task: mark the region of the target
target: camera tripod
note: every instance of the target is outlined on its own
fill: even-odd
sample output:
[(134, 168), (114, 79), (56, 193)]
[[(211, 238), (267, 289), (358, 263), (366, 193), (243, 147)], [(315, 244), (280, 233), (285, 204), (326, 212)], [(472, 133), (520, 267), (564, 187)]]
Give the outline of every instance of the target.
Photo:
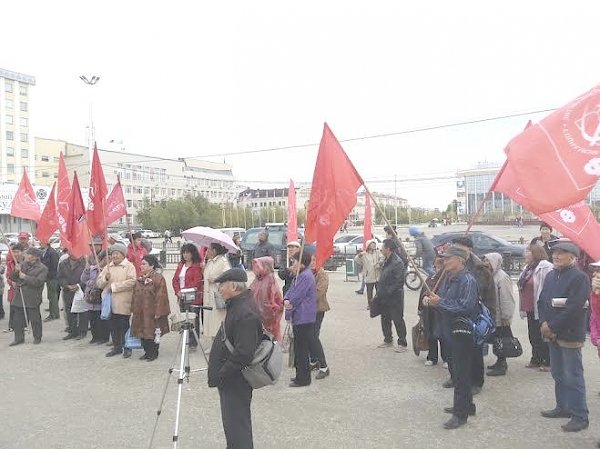
[[(177, 348), (173, 361), (168, 371), (168, 376), (166, 380), (160, 404), (156, 414), (156, 419), (148, 448), (152, 449), (156, 430), (163, 407), (168, 387), (171, 379), (171, 375), (174, 371), (178, 373), (177, 382), (178, 386), (176, 410), (174, 432), (172, 437), (173, 449), (177, 449), (178, 442), (182, 391), (184, 379), (188, 382), (191, 373), (204, 371), (208, 371), (208, 360), (205, 352), (200, 340), (200, 335), (202, 335), (202, 320), (199, 320), (200, 325), (200, 329), (196, 330), (193, 326), (193, 322), (188, 318), (188, 309), (186, 308), (185, 315), (185, 319), (181, 326), (179, 342)], [(198, 345), (206, 363), (206, 368), (190, 369), (189, 355), (190, 339), (190, 332), (195, 336)], [(193, 306), (199, 313), (203, 310), (212, 310), (213, 307)], [(179, 355), (179, 369), (175, 368)]]

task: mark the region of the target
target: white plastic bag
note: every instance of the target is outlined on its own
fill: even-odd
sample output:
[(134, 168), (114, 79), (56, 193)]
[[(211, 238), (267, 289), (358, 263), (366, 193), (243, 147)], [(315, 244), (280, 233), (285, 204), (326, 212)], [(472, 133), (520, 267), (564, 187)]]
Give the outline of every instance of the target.
[(74, 296), (70, 312), (73, 313), (79, 313), (86, 312), (88, 309), (87, 305), (84, 299), (84, 294), (81, 288), (78, 288)]

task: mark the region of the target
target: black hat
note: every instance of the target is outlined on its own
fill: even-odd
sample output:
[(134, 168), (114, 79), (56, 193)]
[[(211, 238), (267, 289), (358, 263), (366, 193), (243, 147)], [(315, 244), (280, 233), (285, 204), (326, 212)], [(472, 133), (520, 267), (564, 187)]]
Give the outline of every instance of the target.
[(237, 282), (247, 282), (248, 278), (246, 272), (239, 268), (233, 268), (226, 271), (218, 277), (215, 281), (217, 283), (221, 283), (230, 281)]
[(460, 248), (453, 246), (449, 246), (441, 255), (441, 257), (446, 258), (455, 256), (460, 258), (464, 261), (466, 261), (469, 257), (468, 253), (464, 250)]
[(562, 250), (568, 252), (572, 254), (576, 257), (580, 257), (580, 249), (573, 243), (569, 241), (559, 241), (559, 242), (552, 245), (551, 246), (551, 250), (553, 251), (559, 249), (557, 250)]
[(41, 257), (43, 254), (42, 250), (39, 249), (34, 247), (30, 247), (24, 252), (27, 254), (31, 255), (35, 257), (41, 258)]
[(142, 238), (142, 234), (141, 231), (137, 231), (132, 234), (132, 239), (140, 239)]

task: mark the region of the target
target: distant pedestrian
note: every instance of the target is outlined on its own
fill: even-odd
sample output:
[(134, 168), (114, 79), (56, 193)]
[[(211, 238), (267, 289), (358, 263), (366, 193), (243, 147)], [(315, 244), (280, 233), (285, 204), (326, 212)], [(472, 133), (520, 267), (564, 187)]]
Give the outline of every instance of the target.
[[(234, 268), (226, 271), (212, 281), (217, 284), (220, 295), (227, 304), (226, 316), (213, 341), (210, 353), (208, 368), (208, 387), (218, 387), (220, 401), (222, 421), (228, 449), (253, 449), (253, 441), (251, 411), (252, 389), (243, 376), (242, 371), (252, 360), (262, 334), (262, 327), (258, 309), (246, 285), (247, 276), (245, 271)], [(229, 351), (225, 343), (227, 339), (234, 351)]]
[(555, 409), (542, 411), (542, 416), (548, 418), (570, 418), (569, 422), (561, 427), (566, 432), (575, 432), (585, 429), (589, 426), (587, 402), (581, 350), (586, 338), (586, 319), (587, 315), (585, 305), (590, 297), (590, 282), (588, 276), (576, 267), (576, 260), (580, 255), (580, 249), (571, 242), (559, 242), (552, 247), (552, 254), (554, 269), (546, 277), (543, 288), (540, 294), (539, 307), (542, 337), (549, 341), (551, 371), (555, 384)]
[(525, 260), (527, 264), (521, 274), (518, 281), (520, 305), (520, 314), (522, 318), (527, 318), (529, 340), (532, 348), (532, 356), (526, 368), (540, 369), (542, 371), (549, 371), (550, 364), (548, 343), (541, 337), (538, 304), (540, 294), (547, 274), (553, 269), (553, 265), (547, 259), (547, 254), (544, 248), (538, 245), (530, 245), (525, 251)]
[(430, 276), (434, 274), (435, 272), (433, 265), (435, 257), (435, 249), (430, 239), (426, 237), (424, 233), (418, 227), (412, 226), (409, 229), (409, 234), (414, 238), (416, 250), (415, 257), (422, 258), (422, 268)]
[(255, 247), (253, 257), (258, 258), (267, 256), (271, 257), (275, 257), (273, 245), (267, 240), (269, 235), (267, 231), (261, 231), (258, 235), (258, 241)]
[(164, 233), (164, 242), (167, 243), (173, 243), (172, 240), (172, 238), (171, 231), (167, 229)]
[(368, 240), (365, 251), (361, 251), (355, 258), (354, 261), (362, 267), (362, 275), (366, 286), (367, 294), (367, 309), (370, 309), (371, 304), (377, 284), (379, 280), (384, 259), (380, 252), (377, 249), (377, 242), (374, 240)]

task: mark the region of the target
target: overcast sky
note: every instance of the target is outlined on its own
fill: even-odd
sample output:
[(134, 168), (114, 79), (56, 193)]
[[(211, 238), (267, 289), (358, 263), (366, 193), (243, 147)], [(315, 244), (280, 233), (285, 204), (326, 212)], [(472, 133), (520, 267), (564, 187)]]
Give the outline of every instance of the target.
[[(30, 94), (33, 134), (85, 144), (89, 99), (93, 99), (98, 146), (115, 150), (107, 142), (121, 139), (127, 151), (159, 156), (190, 157), (318, 143), (325, 120), (340, 140), (560, 106), (600, 82), (600, 61), (597, 48), (600, 1), (433, 1), (425, 2), (379, 1), (230, 2), (70, 1), (12, 1), (2, 6), (0, 67), (36, 76), (37, 84)], [(455, 197), (454, 182), (446, 180), (404, 181), (416, 177), (438, 178), (481, 161), (502, 161), (504, 144), (523, 128), (528, 119), (540, 120), (539, 115), (342, 144), (372, 191), (394, 191), (394, 175), (398, 176), (397, 191), (415, 206), (444, 207)], [(268, 187), (263, 181), (286, 182), (291, 177), (299, 183), (311, 181), (318, 146), (283, 151), (211, 158), (233, 164), (236, 178), (249, 185)], [(81, 74), (101, 76), (100, 82), (90, 89), (78, 79)]]

